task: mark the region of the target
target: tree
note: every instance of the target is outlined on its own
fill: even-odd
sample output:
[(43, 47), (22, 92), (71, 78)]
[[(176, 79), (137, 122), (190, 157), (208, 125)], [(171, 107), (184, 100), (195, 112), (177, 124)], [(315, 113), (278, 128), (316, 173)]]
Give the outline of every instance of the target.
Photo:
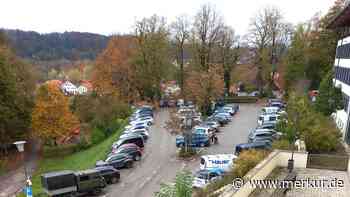
[(222, 16), (209, 4), (205, 4), (201, 6), (201, 7), (197, 14), (196, 14), (192, 32), (192, 39), (193, 45), (195, 52), (196, 65), (199, 65), (201, 70), (208, 70), (212, 59), (212, 53), (213, 47), (218, 43), (219, 37), (220, 32), (224, 25)]
[(176, 47), (176, 58), (177, 62), (180, 62), (180, 81), (181, 95), (184, 96), (184, 55), (185, 45), (186, 41), (188, 41), (190, 34), (190, 24), (188, 18), (184, 15), (182, 16), (177, 17), (176, 21), (171, 25), (172, 32), (174, 36), (174, 39)]
[(93, 68), (92, 81), (96, 90), (98, 94), (118, 94), (123, 101), (128, 102), (135, 99), (136, 95), (135, 88), (136, 90), (135, 73), (135, 66), (132, 61), (132, 59), (136, 53), (136, 41), (134, 37), (128, 36), (113, 36), (110, 40), (106, 49), (98, 56), (95, 67)]
[(79, 126), (79, 122), (75, 115), (72, 114), (69, 107), (69, 97), (64, 96), (60, 89), (54, 84), (48, 83), (41, 86), (38, 91), (35, 106), (32, 115), (32, 128), (33, 134), (43, 140), (53, 141), (55, 143), (59, 138), (66, 137), (75, 129)]
[(72, 69), (70, 69), (67, 73), (68, 81), (69, 79), (72, 83), (76, 84), (82, 79), (82, 75), (80, 71), (76, 68)]
[(292, 37), (292, 42), (290, 47), (289, 48), (288, 53), (286, 59), (287, 66), (286, 73), (286, 88), (289, 89), (292, 85), (294, 83), (298, 80), (307, 78), (306, 77), (307, 57), (307, 49), (310, 43), (309, 44), (310, 30), (310, 26), (308, 25), (298, 25), (297, 28)]
[(219, 34), (219, 40), (217, 45), (218, 51), (218, 62), (223, 65), (224, 77), (223, 75), (225, 87), (225, 94), (228, 94), (230, 88), (231, 74), (233, 66), (237, 61), (239, 57), (238, 53), (239, 47), (235, 48), (234, 47), (236, 40), (235, 36), (234, 31), (231, 27), (227, 26), (224, 26), (221, 30)]
[[(267, 76), (272, 76), (269, 78), (270, 84), (270, 88), (274, 87), (273, 86), (273, 82), (274, 72), (273, 65), (276, 65), (280, 57), (277, 55), (282, 55), (283, 49), (285, 49), (288, 44), (288, 40), (290, 32), (290, 25), (283, 21), (283, 17), (279, 9), (275, 7), (266, 7), (258, 12), (256, 16), (252, 20), (249, 32), (247, 36), (250, 46), (254, 48), (255, 57), (254, 64), (257, 66), (258, 70), (256, 78), (259, 91), (262, 92), (264, 85), (265, 78), (263, 74), (268, 72)], [(269, 75), (271, 71), (272, 75)], [(271, 68), (268, 67), (270, 64)]]
[(296, 139), (300, 139), (305, 141), (306, 147), (308, 152), (315, 153), (327, 153), (336, 150), (340, 143), (339, 142), (341, 135), (334, 122), (329, 116), (326, 116), (319, 112), (314, 109), (311, 105), (309, 100), (303, 96), (299, 96), (292, 92), (289, 96), (287, 108), (287, 114), (286, 121), (280, 122), (278, 128), (280, 132), (284, 133), (284, 138), (289, 141), (290, 145), (294, 143)]
[(254, 53), (255, 53), (255, 57), (254, 64), (257, 66), (258, 70), (256, 78), (257, 82), (257, 85), (260, 93), (262, 92), (263, 84), (263, 75), (262, 77), (263, 69), (263, 54), (267, 47), (269, 42), (270, 42), (269, 29), (269, 22), (268, 20), (269, 14), (267, 9), (260, 11), (259, 12), (252, 20), (248, 36), (248, 41), (251, 46), (255, 48)]
[(160, 191), (156, 193), (156, 197), (191, 197), (192, 195), (192, 184), (193, 178), (190, 172), (184, 171), (185, 172), (181, 172), (177, 173), (175, 181), (175, 184), (161, 184), (161, 186)]
[(331, 114), (337, 110), (343, 109), (344, 107), (343, 98), (341, 88), (337, 87), (334, 86), (333, 79), (333, 73), (331, 70), (323, 79), (320, 85), (319, 91), (319, 95), (317, 97), (315, 105), (315, 109), (320, 112), (324, 115), (326, 116), (330, 116)]
[(169, 48), (169, 33), (166, 24), (165, 18), (154, 15), (148, 18), (144, 18), (141, 20), (136, 22), (135, 27), (135, 33), (137, 44), (137, 50), (136, 54), (134, 58), (134, 64), (136, 65), (135, 80), (137, 87), (138, 92), (142, 99), (148, 98), (153, 99), (156, 97), (160, 97), (161, 90), (160, 87), (161, 81), (167, 76), (167, 72), (170, 67)]
[(22, 139), (29, 136), (28, 132), (29, 130), (31, 115), (33, 104), (34, 91), (36, 82), (32, 66), (24, 63), (17, 58), (8, 46), (6, 37), (0, 34), (0, 109), (1, 113), (0, 118), (0, 149), (5, 149), (5, 154), (7, 145), (18, 139)]
[(216, 100), (218, 97), (222, 96), (224, 87), (223, 75), (223, 71), (222, 67), (211, 65), (207, 71), (198, 71), (194, 69), (188, 73), (189, 77), (186, 80), (186, 87), (188, 87), (185, 94), (190, 98), (193, 99), (205, 114), (209, 114), (210, 112), (211, 102)]

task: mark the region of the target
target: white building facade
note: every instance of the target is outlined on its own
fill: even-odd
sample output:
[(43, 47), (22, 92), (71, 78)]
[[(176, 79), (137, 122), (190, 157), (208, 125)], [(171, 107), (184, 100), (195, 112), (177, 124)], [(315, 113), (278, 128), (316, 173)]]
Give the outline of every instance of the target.
[(348, 144), (350, 144), (350, 128), (349, 107), (350, 85), (350, 6), (348, 3), (341, 13), (335, 17), (335, 19), (329, 24), (328, 28), (336, 30), (339, 33), (340, 37), (337, 44), (336, 55), (334, 65), (334, 85), (341, 88), (343, 95), (344, 105), (344, 109), (336, 111), (333, 116), (338, 127), (341, 131), (343, 136), (344, 141)]

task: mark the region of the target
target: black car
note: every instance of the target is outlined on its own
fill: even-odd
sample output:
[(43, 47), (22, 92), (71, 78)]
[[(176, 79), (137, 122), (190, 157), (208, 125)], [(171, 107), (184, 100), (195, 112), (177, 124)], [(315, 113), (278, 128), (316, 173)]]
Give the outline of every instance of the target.
[(236, 145), (235, 150), (235, 155), (239, 155), (242, 151), (253, 149), (263, 150), (267, 150), (272, 148), (271, 143), (265, 142), (255, 142), (253, 143), (244, 143)]
[(110, 156), (112, 156), (116, 154), (126, 154), (130, 156), (134, 161), (138, 161), (140, 160), (142, 156), (142, 152), (140, 148), (137, 146), (124, 146), (126, 147), (121, 147), (116, 150), (114, 154), (113, 152)]
[(95, 170), (99, 171), (101, 175), (106, 181), (108, 183), (114, 184), (115, 183), (119, 182), (120, 178), (120, 172), (118, 170), (111, 166), (104, 166), (100, 167), (96, 167)]
[(135, 134), (135, 135), (130, 134), (130, 135), (125, 138), (120, 139), (116, 142), (114, 143), (112, 147), (115, 149), (119, 148), (120, 146), (124, 144), (133, 143), (140, 147), (141, 149), (144, 148), (144, 140), (142, 136), (140, 135)]
[(129, 155), (124, 153), (120, 153), (118, 154), (114, 154), (106, 159), (105, 161), (100, 161), (96, 162), (96, 167), (107, 166), (112, 166), (117, 169), (126, 168), (131, 168), (133, 165), (133, 158)]

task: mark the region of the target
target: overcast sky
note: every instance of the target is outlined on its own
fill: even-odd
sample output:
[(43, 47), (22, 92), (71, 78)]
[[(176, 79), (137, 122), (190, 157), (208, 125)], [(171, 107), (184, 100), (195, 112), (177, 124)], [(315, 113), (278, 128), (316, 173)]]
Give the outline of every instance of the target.
[(2, 0), (1, 4), (0, 19), (0, 27), (3, 28), (29, 30), (37, 31), (41, 33), (54, 32), (75, 31), (90, 32), (108, 35), (115, 33), (127, 33), (131, 32), (135, 20), (155, 14), (166, 17), (169, 23), (178, 15), (185, 14), (193, 16), (199, 8), (201, 4), (210, 3), (214, 5), (218, 11), (222, 13), (225, 19), (226, 23), (234, 28), (239, 35), (246, 34), (250, 20), (260, 8), (273, 5), (279, 7), (285, 16), (285, 20), (295, 24), (308, 20), (317, 12), (325, 13), (335, 0), (54, 0)]

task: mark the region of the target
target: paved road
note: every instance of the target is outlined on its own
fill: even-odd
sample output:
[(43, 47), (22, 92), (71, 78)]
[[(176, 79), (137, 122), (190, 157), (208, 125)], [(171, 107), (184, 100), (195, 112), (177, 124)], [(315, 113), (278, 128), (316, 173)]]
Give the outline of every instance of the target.
[[(130, 169), (121, 170), (121, 179), (120, 183), (108, 187), (104, 196), (113, 197), (140, 197), (138, 196), (147, 197), (154, 196), (154, 192), (159, 191), (160, 183), (165, 182), (169, 182), (173, 180), (177, 172), (183, 169), (194, 171), (199, 167), (199, 163), (198, 159), (186, 162), (178, 160), (176, 158), (175, 136), (170, 135), (163, 127), (169, 116), (168, 111), (164, 110), (156, 114), (155, 119), (155, 125), (151, 127), (150, 132), (151, 136), (145, 148), (145, 154), (142, 161), (135, 163), (134, 168)], [(236, 144), (246, 142), (247, 140), (248, 132), (256, 126), (256, 120), (258, 111), (260, 106), (253, 104), (240, 105), (240, 110), (236, 116), (234, 116), (231, 123), (221, 129), (222, 132), (218, 134), (219, 141), (219, 145), (213, 145), (204, 151), (209, 154), (226, 153), (233, 153)]]

